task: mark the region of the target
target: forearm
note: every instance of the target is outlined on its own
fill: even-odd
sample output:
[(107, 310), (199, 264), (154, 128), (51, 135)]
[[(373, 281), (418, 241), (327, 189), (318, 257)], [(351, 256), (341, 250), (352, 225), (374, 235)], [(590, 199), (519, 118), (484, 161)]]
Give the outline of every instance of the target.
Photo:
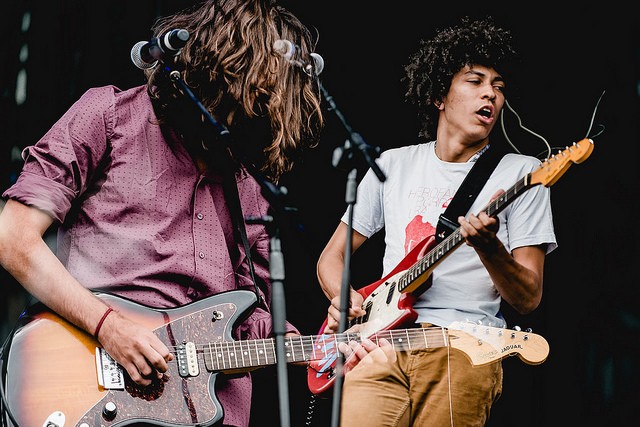
[(30, 293), (54, 311), (79, 327), (92, 333), (106, 309), (106, 305), (93, 295), (72, 277), (42, 238), (43, 234), (52, 223), (52, 219), (44, 212), (10, 200), (0, 214), (0, 264), (8, 272)]
[[(506, 250), (501, 243), (495, 250), (487, 252), (478, 251), (479, 256), (490, 276), (496, 288), (503, 299), (521, 314), (527, 314), (534, 310), (540, 303), (542, 295), (542, 266), (536, 262), (531, 262), (532, 258), (525, 258), (524, 264), (520, 262)], [(540, 249), (531, 247), (525, 249), (528, 254), (536, 255), (532, 260), (537, 260), (538, 255), (543, 258), (544, 254), (535, 253)]]
[[(340, 295), (345, 268), (345, 257), (346, 235), (347, 229), (346, 224), (341, 222), (336, 229), (334, 233), (322, 252), (318, 260), (317, 267), (317, 276), (322, 289), (326, 296), (330, 300)], [(351, 236), (352, 240), (352, 253), (356, 251), (366, 240), (367, 238), (356, 231), (353, 231)]]
[(344, 259), (340, 254), (323, 252), (319, 258), (317, 265), (317, 276), (321, 287), (325, 295), (330, 300), (337, 296), (339, 297), (342, 284), (344, 267)]
[(92, 334), (106, 308), (106, 304), (96, 297), (72, 277), (45, 243), (43, 242), (35, 245), (19, 245), (25, 249), (15, 250), (12, 256), (2, 256), (2, 265), (27, 291), (52, 310), (75, 325)]
[[(115, 312), (110, 313), (106, 304), (72, 277), (35, 230), (43, 230), (38, 226), (23, 233), (6, 232), (15, 228), (7, 227), (7, 221), (0, 216), (0, 264), (17, 279), (24, 288), (59, 315), (91, 335), (95, 335), (108, 353), (125, 368), (134, 382), (143, 385), (151, 384), (153, 374), (160, 378), (167, 369), (167, 364), (173, 357), (166, 345), (149, 329), (125, 318), (122, 314)], [(96, 333), (98, 325), (101, 325), (100, 334)], [(13, 246), (7, 245), (14, 237)], [(12, 236), (20, 233), (23, 236)]]
[(462, 237), (466, 240), (467, 244), (473, 247), (490, 276), (494, 285), (502, 298), (521, 314), (525, 314), (534, 310), (541, 302), (544, 259), (546, 254), (546, 245), (530, 246), (525, 246), (514, 249), (509, 253), (497, 235), (499, 224), (497, 217), (490, 217), (483, 211), (479, 216), (470, 215), (468, 219), (462, 216), (458, 217)]

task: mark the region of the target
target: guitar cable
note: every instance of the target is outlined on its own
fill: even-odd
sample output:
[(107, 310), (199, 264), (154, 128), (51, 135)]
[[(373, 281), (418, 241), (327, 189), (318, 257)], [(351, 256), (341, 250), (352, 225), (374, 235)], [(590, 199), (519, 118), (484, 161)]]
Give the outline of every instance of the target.
[[(518, 125), (521, 129), (540, 139), (546, 145), (546, 150), (535, 156), (540, 159), (549, 159), (552, 154), (552, 148), (546, 139), (541, 135), (529, 129), (523, 125), (520, 117), (513, 107), (509, 103), (505, 97), (505, 105), (509, 111), (513, 113), (517, 119)], [(521, 153), (508, 136), (506, 128), (505, 129), (504, 108), (500, 114), (500, 120), (502, 132), (507, 142), (517, 153)], [(604, 89), (599, 97), (593, 110), (586, 136), (588, 138), (593, 128), (595, 117), (600, 103), (605, 93)], [(603, 129), (603, 125), (600, 125), (601, 129), (596, 135), (590, 138), (594, 138), (602, 133)]]
[(305, 425), (307, 426), (311, 426), (312, 421), (315, 407), (316, 395), (313, 393), (311, 393), (306, 419)]
[(448, 391), (449, 405), (450, 423), (451, 427), (454, 427), (453, 414), (452, 402), (451, 385), (451, 373), (450, 358), (451, 354), (450, 351), (451, 347), (449, 344), (447, 347), (447, 373)]

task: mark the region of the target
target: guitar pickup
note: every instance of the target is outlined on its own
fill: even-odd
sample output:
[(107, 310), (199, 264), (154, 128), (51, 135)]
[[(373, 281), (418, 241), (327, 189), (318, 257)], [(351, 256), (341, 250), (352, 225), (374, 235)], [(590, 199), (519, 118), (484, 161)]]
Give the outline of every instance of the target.
[(368, 301), (363, 308), (365, 311), (365, 315), (361, 317), (362, 321), (361, 323), (365, 323), (369, 321), (369, 319), (373, 305), (372, 301)]
[(181, 377), (194, 377), (199, 375), (199, 370), (197, 358), (197, 353), (195, 344), (192, 342), (188, 342), (177, 346), (176, 356), (178, 367), (178, 372)]
[(125, 388), (124, 373), (122, 368), (102, 347), (96, 347), (96, 352), (95, 352), (98, 382), (99, 385), (106, 389), (124, 390)]
[(396, 287), (395, 282), (390, 286), (386, 300), (386, 304), (390, 304), (391, 300), (392, 301), (395, 291)]

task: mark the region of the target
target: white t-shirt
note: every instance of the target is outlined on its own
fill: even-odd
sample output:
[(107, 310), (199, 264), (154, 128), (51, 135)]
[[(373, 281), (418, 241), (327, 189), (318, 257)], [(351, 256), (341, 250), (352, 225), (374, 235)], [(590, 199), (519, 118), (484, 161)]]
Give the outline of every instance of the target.
[[(377, 162), (387, 179), (382, 184), (371, 170), (366, 173), (358, 187), (356, 202), (353, 208), (353, 229), (369, 238), (384, 228), (386, 245), (383, 262), (383, 277), (393, 270), (417, 243), (435, 234), (439, 216), (446, 208), (474, 163), (475, 157), (464, 163), (449, 163), (440, 160), (435, 153), (435, 142), (390, 149), (383, 152)], [(501, 298), (474, 249), (463, 243), (459, 245), (435, 267), (431, 275), (432, 285), (422, 293), (413, 306), (418, 314), (417, 322), (427, 322), (446, 327), (455, 321), (481, 322), (488, 326), (503, 327), (507, 324), (499, 314)], [(547, 244), (547, 254), (557, 247), (553, 224), (549, 187), (536, 185), (515, 198), (498, 215), (500, 225), (498, 236), (508, 251), (523, 246)], [(485, 210), (493, 195), (500, 189), (507, 190), (527, 174), (539, 168), (542, 163), (535, 157), (510, 153), (502, 158), (472, 205), (470, 212), (477, 214)], [(348, 223), (348, 209), (341, 221)]]

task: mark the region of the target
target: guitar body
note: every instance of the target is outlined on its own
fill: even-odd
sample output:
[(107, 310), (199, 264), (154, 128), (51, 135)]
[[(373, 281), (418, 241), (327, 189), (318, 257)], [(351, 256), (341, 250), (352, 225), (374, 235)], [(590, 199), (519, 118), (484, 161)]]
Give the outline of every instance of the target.
[[(419, 292), (400, 292), (397, 285), (397, 279), (405, 274), (407, 270), (417, 262), (435, 243), (435, 238), (432, 236), (424, 239), (413, 248), (394, 269), (381, 279), (357, 290), (363, 297), (363, 307), (368, 314), (355, 320), (348, 326), (358, 325), (357, 330), (361, 337), (370, 337), (380, 331), (391, 330), (414, 324), (417, 318), (417, 312), (412, 308), (419, 294), (427, 290), (431, 282), (425, 279), (419, 288)], [(316, 394), (323, 394), (331, 388), (336, 374), (335, 368), (339, 354), (338, 349), (329, 347), (325, 351), (326, 355), (324, 359), (310, 362), (307, 379), (310, 390)], [(323, 333), (327, 323), (326, 318), (319, 329), (319, 335)], [(320, 343), (325, 347), (326, 343)]]
[[(7, 370), (6, 389), (8, 407), (19, 426), (79, 426), (84, 423), (89, 426), (123, 426), (141, 422), (148, 425), (169, 426), (209, 426), (223, 418), (223, 410), (215, 397), (214, 386), (217, 374), (204, 371), (194, 376), (180, 376), (177, 363), (169, 363), (168, 380), (158, 381), (147, 387), (138, 386), (124, 373), (123, 389), (104, 388), (98, 381), (96, 350), (100, 345), (93, 337), (69, 323), (40, 304), (36, 304), (21, 316), (21, 324), (13, 336), (7, 357)], [(184, 342), (211, 343), (233, 340), (231, 332), (236, 324), (256, 303), (255, 293), (249, 291), (238, 290), (220, 294), (177, 308), (164, 310), (151, 308), (108, 294), (98, 294), (115, 310), (155, 331), (156, 335), (171, 349)], [(103, 410), (108, 403), (113, 403), (118, 411), (112, 416), (103, 417)]]
[(432, 285), (429, 279), (430, 272), (424, 274), (420, 282), (420, 286), (415, 286), (413, 292), (401, 291), (398, 286), (398, 279), (405, 275), (408, 269), (414, 265), (429, 250), (435, 245), (435, 238), (431, 236), (424, 239), (414, 247), (392, 271), (380, 280), (361, 288), (357, 292), (364, 296), (363, 307), (367, 310), (367, 315), (358, 329), (361, 335), (370, 336), (378, 331), (398, 328), (412, 325), (417, 318), (417, 314), (413, 308), (416, 299)]

